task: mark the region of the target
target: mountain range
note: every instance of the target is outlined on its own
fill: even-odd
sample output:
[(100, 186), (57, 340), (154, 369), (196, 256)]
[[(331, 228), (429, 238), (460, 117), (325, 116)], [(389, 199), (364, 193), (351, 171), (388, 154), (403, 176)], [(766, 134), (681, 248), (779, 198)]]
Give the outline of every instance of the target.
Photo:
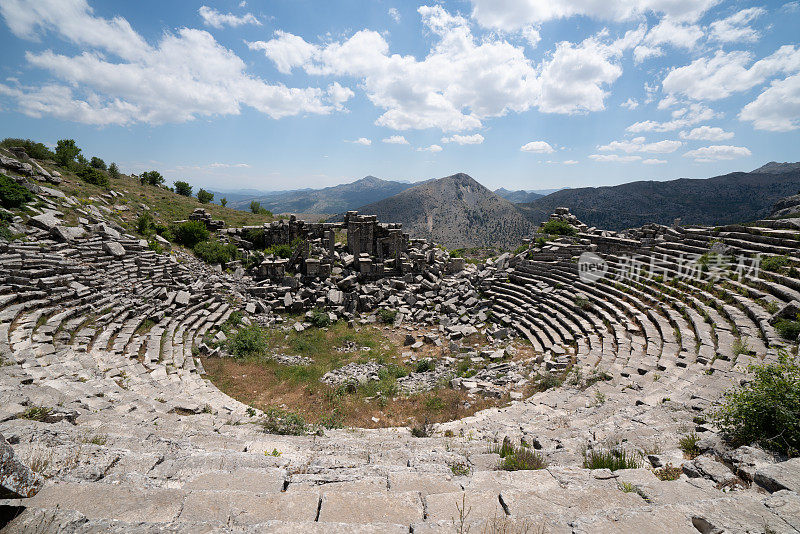
[(562, 190), (518, 206), (530, 221), (544, 221), (558, 206), (564, 206), (586, 224), (606, 229), (621, 229), (639, 226), (648, 223), (672, 224), (679, 217), (684, 224), (718, 225), (751, 221), (769, 216), (775, 202), (782, 198), (795, 194), (800, 190), (800, 163), (781, 163), (771, 162), (751, 172), (737, 172), (706, 179), (681, 179), (666, 181), (637, 181), (615, 186), (581, 188)]
[(321, 189), (306, 189), (274, 192), (257, 195), (249, 195), (237, 198), (228, 195), (229, 205), (238, 209), (248, 209), (251, 202), (255, 200), (260, 203), (262, 207), (276, 213), (334, 214), (356, 209), (363, 205), (390, 197), (415, 185), (410, 183), (382, 180), (373, 176), (367, 176), (354, 182)]

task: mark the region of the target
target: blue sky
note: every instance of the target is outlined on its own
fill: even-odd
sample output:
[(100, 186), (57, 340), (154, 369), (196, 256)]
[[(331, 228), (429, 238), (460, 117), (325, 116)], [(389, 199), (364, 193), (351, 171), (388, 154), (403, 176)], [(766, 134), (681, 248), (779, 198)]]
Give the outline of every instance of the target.
[(464, 171), (491, 188), (527, 189), (611, 185), (635, 180), (707, 177), (737, 170), (751, 170), (768, 161), (800, 161), (800, 1), (758, 3), (710, 0), (466, 0), (426, 4), (395, 0), (182, 1), (0, 0), (0, 136), (29, 137), (53, 145), (58, 138), (74, 138), (87, 156), (98, 155), (129, 172), (157, 169), (167, 177), (221, 190), (244, 188), (271, 190), (329, 186), (369, 175), (413, 182)]

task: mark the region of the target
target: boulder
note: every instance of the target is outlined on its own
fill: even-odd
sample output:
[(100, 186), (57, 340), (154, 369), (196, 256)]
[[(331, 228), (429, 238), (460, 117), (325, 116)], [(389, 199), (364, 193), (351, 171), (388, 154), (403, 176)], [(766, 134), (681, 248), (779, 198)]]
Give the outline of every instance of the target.
[(125, 256), (126, 252), (124, 247), (120, 243), (112, 241), (107, 241), (103, 243), (103, 248), (106, 252), (115, 257), (119, 258)]
[(0, 433), (0, 499), (7, 499), (28, 498), (33, 496), (40, 490), (44, 483), (42, 478), (14, 457), (14, 453), (12, 448)]
[(188, 306), (190, 302), (190, 293), (184, 290), (181, 290), (176, 294), (174, 302), (178, 305), (183, 306)]
[(28, 222), (32, 225), (44, 230), (49, 231), (53, 229), (57, 226), (61, 224), (61, 220), (56, 217), (53, 213), (48, 212), (30, 218)]
[(50, 230), (51, 235), (55, 238), (63, 242), (70, 242), (84, 236), (87, 232), (81, 227), (76, 227), (57, 225)]

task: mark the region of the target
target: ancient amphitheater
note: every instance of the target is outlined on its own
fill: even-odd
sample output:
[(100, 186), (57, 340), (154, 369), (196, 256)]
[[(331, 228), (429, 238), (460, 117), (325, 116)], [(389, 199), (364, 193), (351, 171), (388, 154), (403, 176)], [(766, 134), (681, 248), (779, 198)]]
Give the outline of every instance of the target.
[[(497, 322), (529, 340), (543, 365), (554, 372), (570, 367), (576, 380), (461, 420), (437, 425), (430, 437), (413, 437), (408, 428), (326, 430), (322, 435), (284, 436), (263, 433), (248, 407), (225, 395), (206, 379), (193, 348), (235, 312), (258, 300), (243, 291), (243, 278), (173, 255), (157, 253), (56, 189), (41, 188), (39, 216), (14, 220), (27, 239), (0, 242), (0, 431), (13, 450), (14, 460), (4, 448), (0, 483), (7, 499), (0, 502), (0, 529), (9, 532), (487, 532), (800, 532), (800, 462), (774, 457), (754, 447), (727, 448), (702, 416), (726, 390), (746, 379), (749, 363), (776, 361), (779, 349), (797, 350), (777, 335), (770, 318), (800, 300), (800, 278), (774, 272), (759, 276), (753, 261), (757, 256), (787, 256), (790, 266), (800, 266), (796, 225), (771, 221), (719, 228), (647, 226), (621, 235), (585, 227), (563, 210), (555, 216), (580, 230), (576, 238), (563, 238), (507, 258), (476, 281)], [(507, 438), (535, 449), (548, 464), (541, 470), (499, 471), (496, 445)], [(583, 468), (585, 450), (623, 449), (642, 456), (638, 468), (615, 470)], [(679, 438), (696, 431), (701, 455), (689, 461), (678, 446)], [(654, 471), (669, 465), (680, 468), (674, 480), (663, 480)], [(717, 271), (713, 260), (722, 256), (743, 259)], [(47, 409), (42, 417), (19, 416), (39, 407)], [(62, 215), (77, 210), (81, 220), (69, 223)], [(146, 333), (137, 333), (146, 319), (156, 322)], [(688, 272), (686, 257), (694, 257), (693, 273)], [(29, 473), (17, 460), (39, 472)]]

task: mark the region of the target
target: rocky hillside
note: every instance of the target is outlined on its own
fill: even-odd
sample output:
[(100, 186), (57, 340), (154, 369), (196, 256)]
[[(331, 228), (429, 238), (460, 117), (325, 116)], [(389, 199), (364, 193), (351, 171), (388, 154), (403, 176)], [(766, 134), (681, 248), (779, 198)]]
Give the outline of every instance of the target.
[(757, 220), (769, 216), (775, 201), (800, 191), (800, 167), (786, 172), (765, 172), (761, 169), (748, 173), (738, 172), (706, 179), (682, 179), (667, 181), (640, 181), (609, 187), (596, 187), (562, 190), (519, 207), (532, 222), (539, 222), (546, 219), (559, 205), (569, 207), (573, 214), (589, 225), (618, 230), (642, 225), (651, 222), (671, 225), (675, 218), (681, 218), (684, 224), (718, 225)]
[(500, 246), (509, 247), (519, 245), (522, 238), (532, 230), (532, 226), (515, 206), (486, 188), (464, 173), (454, 175), (422, 183), (392, 197), (359, 208), (360, 213), (377, 215), (379, 220), (398, 222), (414, 237), (430, 239), (449, 248), (488, 246)]
[(258, 201), (265, 208), (275, 213), (305, 213), (326, 214), (339, 213), (355, 209), (363, 205), (379, 201), (401, 192), (413, 186), (413, 184), (382, 180), (373, 176), (367, 176), (354, 182), (321, 189), (309, 189), (277, 192), (266, 195), (236, 199), (229, 204), (238, 209), (247, 209), (253, 200)]

